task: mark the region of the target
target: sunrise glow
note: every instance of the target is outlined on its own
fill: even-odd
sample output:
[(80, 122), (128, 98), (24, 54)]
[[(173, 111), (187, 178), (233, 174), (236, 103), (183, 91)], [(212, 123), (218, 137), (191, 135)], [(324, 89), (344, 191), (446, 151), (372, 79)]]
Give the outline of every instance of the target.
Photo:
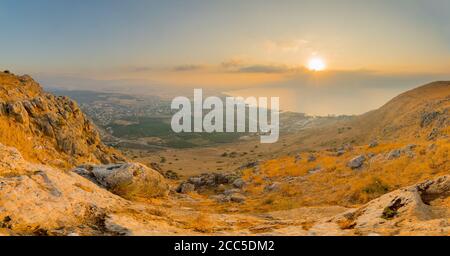
[(326, 65), (324, 60), (321, 58), (316, 57), (311, 59), (310, 59), (308, 63), (308, 69), (312, 71), (322, 71), (326, 69)]

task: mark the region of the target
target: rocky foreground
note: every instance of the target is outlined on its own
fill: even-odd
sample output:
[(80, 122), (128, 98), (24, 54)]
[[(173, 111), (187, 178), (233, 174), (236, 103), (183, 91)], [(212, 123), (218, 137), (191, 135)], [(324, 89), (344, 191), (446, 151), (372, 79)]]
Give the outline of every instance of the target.
[[(293, 235), (450, 235), (450, 223), (449, 199), (450, 191), (450, 176), (445, 176), (391, 192), (359, 208), (351, 209), (340, 207), (307, 207), (263, 214), (228, 214), (202, 213), (194, 208), (178, 207), (181, 201), (187, 199), (178, 199), (173, 195), (167, 196), (169, 190), (159, 174), (139, 164), (126, 164), (88, 167), (65, 171), (42, 165), (27, 162), (16, 149), (0, 145), (0, 233), (4, 235), (156, 235), (201, 234), (221, 235), (228, 234), (241, 235), (250, 234)], [(164, 197), (158, 201), (146, 201), (141, 198)], [(209, 225), (211, 229), (207, 230), (195, 225)], [(244, 222), (248, 224), (237, 225)], [(142, 200), (132, 200), (138, 198)]]

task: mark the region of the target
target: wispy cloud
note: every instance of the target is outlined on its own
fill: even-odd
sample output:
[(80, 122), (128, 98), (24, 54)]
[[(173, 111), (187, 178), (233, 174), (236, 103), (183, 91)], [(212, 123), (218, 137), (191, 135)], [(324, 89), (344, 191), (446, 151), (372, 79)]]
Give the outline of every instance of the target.
[(258, 64), (260, 65), (253, 65), (249, 66), (241, 67), (237, 70), (237, 72), (244, 73), (285, 73), (292, 70), (285, 66), (269, 65), (264, 65)]
[(203, 69), (205, 67), (202, 65), (191, 64), (187, 65), (183, 65), (177, 66), (172, 69), (174, 71), (179, 72), (194, 71)]
[(230, 69), (234, 68), (241, 67), (245, 64), (245, 60), (241, 58), (232, 58), (227, 60), (226, 60), (221, 63), (221, 67), (226, 69)]

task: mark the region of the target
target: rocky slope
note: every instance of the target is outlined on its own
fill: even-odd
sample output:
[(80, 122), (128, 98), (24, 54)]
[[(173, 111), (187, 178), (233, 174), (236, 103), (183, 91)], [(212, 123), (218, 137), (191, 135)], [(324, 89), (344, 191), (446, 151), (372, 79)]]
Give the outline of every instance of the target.
[(7, 73), (0, 73), (0, 143), (17, 148), (27, 160), (63, 167), (73, 166), (84, 163), (110, 163), (124, 160), (122, 156), (114, 150), (105, 146), (100, 140), (100, 136), (94, 126), (81, 111), (75, 102), (66, 97), (57, 97), (43, 91), (39, 84), (29, 76), (17, 76)]
[(119, 152), (103, 144), (95, 127), (80, 110), (75, 102), (65, 97), (57, 97), (46, 92), (29, 76), (18, 76), (8, 73), (0, 73), (0, 232), (9, 234), (66, 235), (72, 232), (79, 234), (117, 234), (118, 231), (107, 230), (106, 218), (116, 211), (126, 212), (133, 208), (133, 204), (123, 198), (131, 200), (148, 199), (167, 196), (169, 188), (164, 179), (158, 172), (141, 164), (126, 162)]

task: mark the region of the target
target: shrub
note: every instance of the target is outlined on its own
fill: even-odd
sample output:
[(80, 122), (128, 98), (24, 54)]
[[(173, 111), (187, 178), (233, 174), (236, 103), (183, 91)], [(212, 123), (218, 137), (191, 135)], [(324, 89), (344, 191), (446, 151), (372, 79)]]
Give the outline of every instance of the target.
[(374, 179), (373, 182), (368, 185), (364, 188), (363, 187), (363, 192), (367, 194), (382, 195), (387, 193), (388, 191), (389, 193), (389, 186), (385, 184), (381, 181), (378, 179)]

